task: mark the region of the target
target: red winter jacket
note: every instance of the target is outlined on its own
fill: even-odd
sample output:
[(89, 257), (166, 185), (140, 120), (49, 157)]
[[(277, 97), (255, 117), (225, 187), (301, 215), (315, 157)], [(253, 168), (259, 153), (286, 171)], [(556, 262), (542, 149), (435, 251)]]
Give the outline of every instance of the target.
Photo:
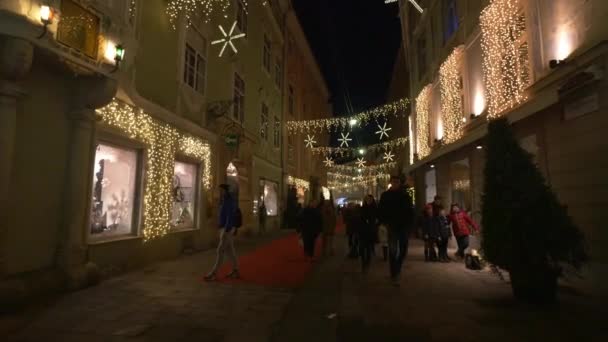
[(449, 215), (449, 220), (452, 224), (452, 228), (455, 236), (458, 237), (463, 236), (467, 236), (471, 234), (469, 227), (472, 227), (477, 233), (479, 230), (477, 225), (465, 212), (461, 211), (457, 213), (453, 213)]

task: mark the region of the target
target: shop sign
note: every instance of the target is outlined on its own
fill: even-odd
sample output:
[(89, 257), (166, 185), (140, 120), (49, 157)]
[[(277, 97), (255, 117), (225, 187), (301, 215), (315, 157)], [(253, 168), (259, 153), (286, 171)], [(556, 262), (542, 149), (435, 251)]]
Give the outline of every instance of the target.
[(239, 142), (239, 138), (237, 134), (229, 134), (225, 136), (225, 142), (227, 146), (233, 148), (237, 147)]

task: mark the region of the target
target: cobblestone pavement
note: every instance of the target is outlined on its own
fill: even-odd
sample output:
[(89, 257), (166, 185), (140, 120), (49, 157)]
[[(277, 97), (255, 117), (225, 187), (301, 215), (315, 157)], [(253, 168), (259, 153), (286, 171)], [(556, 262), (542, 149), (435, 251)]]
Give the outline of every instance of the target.
[[(401, 287), (395, 289), (388, 281), (386, 263), (376, 259), (369, 274), (361, 275), (357, 261), (346, 260), (342, 254), (319, 263), (304, 285), (296, 290), (272, 288), (241, 284), (206, 284), (201, 281), (201, 275), (213, 263), (214, 253), (210, 251), (159, 264), (144, 270), (109, 280), (96, 287), (66, 295), (33, 314), (22, 315), (18, 326), (3, 341), (312, 341), (571, 341), (607, 341), (608, 333), (603, 324), (606, 312), (602, 303), (573, 291), (562, 290), (559, 306), (542, 309), (518, 303), (512, 299), (509, 284), (486, 271), (478, 272), (466, 270), (462, 263), (430, 264), (423, 263), (421, 245), (414, 241), (404, 269)], [(244, 253), (269, 240), (239, 241), (239, 250)], [(343, 238), (338, 240), (338, 250), (345, 250)]]

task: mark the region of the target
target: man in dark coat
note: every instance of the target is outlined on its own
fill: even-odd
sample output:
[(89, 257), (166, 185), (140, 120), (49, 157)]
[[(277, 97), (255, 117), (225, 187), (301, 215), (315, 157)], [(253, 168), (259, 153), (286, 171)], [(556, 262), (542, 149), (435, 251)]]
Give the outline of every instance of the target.
[(394, 175), (391, 179), (391, 185), (390, 189), (382, 194), (379, 205), (379, 221), (388, 228), (389, 242), (389, 254), (390, 274), (394, 285), (399, 287), (400, 274), (403, 262), (407, 254), (409, 234), (414, 222), (414, 209), (412, 200), (410, 196), (406, 191), (402, 191), (400, 178)]
[(322, 230), (322, 217), (321, 212), (318, 206), (318, 200), (313, 199), (310, 202), (308, 207), (303, 209), (300, 215), (300, 229), (299, 229), (304, 247), (304, 252), (311, 262), (314, 257), (314, 253), (316, 241)]

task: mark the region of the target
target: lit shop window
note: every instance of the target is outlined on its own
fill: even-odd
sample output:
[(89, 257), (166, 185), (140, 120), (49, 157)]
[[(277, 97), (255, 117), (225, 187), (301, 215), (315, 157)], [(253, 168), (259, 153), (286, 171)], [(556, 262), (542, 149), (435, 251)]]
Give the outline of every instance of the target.
[(137, 187), (138, 155), (137, 150), (101, 144), (97, 144), (93, 180), (93, 186), (92, 211), (90, 229), (90, 234), (95, 237), (126, 235), (134, 233), (135, 202)]
[(197, 189), (197, 182), (198, 166), (194, 164), (184, 163), (176, 161), (174, 166), (173, 187), (172, 193), (173, 201), (171, 221), (172, 227), (179, 229), (195, 228), (195, 224), (194, 220)]
[(261, 192), (260, 197), (260, 201), (264, 203), (268, 216), (277, 216), (278, 212), (278, 185), (276, 182), (272, 182), (264, 180), (260, 180), (260, 190)]

